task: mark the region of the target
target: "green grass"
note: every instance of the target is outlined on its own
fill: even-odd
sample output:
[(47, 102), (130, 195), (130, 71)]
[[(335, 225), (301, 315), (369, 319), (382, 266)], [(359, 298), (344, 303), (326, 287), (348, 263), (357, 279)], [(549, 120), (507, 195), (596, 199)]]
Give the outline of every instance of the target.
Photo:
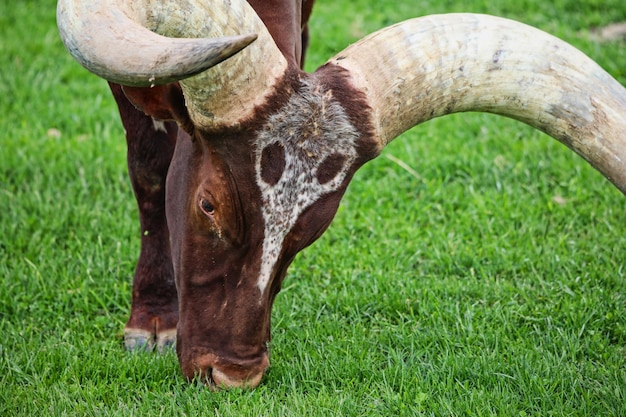
[[(82, 70), (63, 49), (56, 32), (53, 0), (0, 2), (0, 342), (0, 415), (46, 416), (169, 415), (269, 416), (362, 415), (553, 415), (626, 416), (626, 234), (626, 198), (583, 161), (555, 141), (519, 123), (492, 115), (468, 114), (450, 116), (421, 125), (393, 142), (381, 157), (364, 167), (356, 176), (328, 233), (296, 259), (273, 311), (272, 367), (259, 388), (253, 391), (210, 392), (201, 385), (185, 383), (174, 355), (130, 354), (123, 350), (122, 331), (129, 309), (131, 281), (139, 243), (138, 217), (126, 173), (124, 141), (115, 106), (104, 82)], [(558, 35), (578, 46), (626, 85), (626, 46), (623, 41), (600, 43), (589, 39), (590, 28), (626, 20), (624, 1), (460, 1), (428, 2), (419, 0), (341, 1), (319, 0), (312, 23), (313, 40), (308, 58), (311, 70), (361, 36), (386, 25), (417, 15), (456, 11), (484, 12), (518, 19)]]

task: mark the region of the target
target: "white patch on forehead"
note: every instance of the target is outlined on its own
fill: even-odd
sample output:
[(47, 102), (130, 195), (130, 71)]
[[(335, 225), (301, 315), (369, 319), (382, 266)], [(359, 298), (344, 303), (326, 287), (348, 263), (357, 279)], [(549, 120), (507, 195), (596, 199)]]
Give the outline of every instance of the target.
[(153, 126), (154, 130), (158, 132), (159, 131), (163, 131), (161, 132), (167, 133), (167, 131), (165, 123), (163, 120), (157, 119), (153, 117), (152, 116)]
[[(318, 85), (311, 81), (305, 81), (305, 86), (301, 92), (292, 96), (286, 105), (269, 118), (264, 128), (259, 133), (256, 140), (256, 179), (262, 195), (262, 212), (265, 222), (262, 260), (257, 285), (262, 295), (267, 286), (280, 253), (285, 238), (303, 211), (322, 196), (338, 189), (344, 180), (349, 168), (357, 157), (356, 144), (359, 135), (356, 129), (350, 122), (342, 106), (333, 100), (332, 91), (325, 91)], [(280, 144), (284, 151), (285, 165), (282, 175), (276, 183), (269, 184), (262, 177), (262, 151), (268, 146)], [(317, 170), (325, 159), (334, 155), (342, 155), (343, 165), (332, 179), (321, 184), (316, 176)]]

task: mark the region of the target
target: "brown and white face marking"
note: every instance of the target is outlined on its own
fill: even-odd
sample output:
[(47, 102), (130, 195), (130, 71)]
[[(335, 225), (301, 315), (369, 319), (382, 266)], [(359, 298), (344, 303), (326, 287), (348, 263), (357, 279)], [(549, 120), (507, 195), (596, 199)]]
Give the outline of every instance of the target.
[(343, 107), (334, 100), (332, 92), (313, 80), (303, 80), (303, 87), (299, 94), (294, 94), (280, 110), (271, 116), (256, 138), (256, 153), (255, 157), (256, 179), (262, 195), (262, 213), (264, 221), (264, 234), (262, 258), (257, 285), (262, 295), (269, 282), (281, 252), (284, 240), (304, 210), (323, 196), (339, 189), (357, 156), (356, 144), (359, 134), (350, 121)]
[(156, 132), (160, 132), (167, 133), (166, 124), (165, 126), (165, 121), (163, 120), (152, 117), (153, 127), (155, 131)]

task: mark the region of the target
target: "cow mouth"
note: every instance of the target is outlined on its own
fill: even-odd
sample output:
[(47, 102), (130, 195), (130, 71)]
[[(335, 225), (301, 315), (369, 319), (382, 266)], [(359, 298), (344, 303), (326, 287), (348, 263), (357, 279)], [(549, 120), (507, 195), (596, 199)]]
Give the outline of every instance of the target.
[(257, 387), (260, 383), (265, 372), (265, 369), (257, 370), (246, 374), (244, 378), (237, 376), (232, 377), (218, 368), (212, 368), (210, 375), (210, 387), (218, 389), (229, 389), (234, 388), (251, 389)]
[(269, 358), (267, 354), (263, 354), (260, 360), (256, 360), (250, 363), (247, 360), (245, 364), (226, 364), (223, 360), (212, 354), (207, 354), (195, 360), (187, 366), (181, 363), (183, 372), (188, 379), (192, 380), (197, 379), (201, 381), (214, 390), (239, 388), (244, 389), (253, 389), (259, 385), (265, 372), (269, 366)]

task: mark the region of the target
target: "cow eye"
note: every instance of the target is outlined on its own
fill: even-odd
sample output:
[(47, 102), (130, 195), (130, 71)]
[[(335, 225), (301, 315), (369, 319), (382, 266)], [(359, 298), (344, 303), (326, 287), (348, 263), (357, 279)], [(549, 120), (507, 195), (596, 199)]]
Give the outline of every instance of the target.
[(214, 206), (206, 199), (201, 197), (200, 202), (200, 206), (203, 211), (207, 214), (209, 215), (213, 215), (215, 210)]

